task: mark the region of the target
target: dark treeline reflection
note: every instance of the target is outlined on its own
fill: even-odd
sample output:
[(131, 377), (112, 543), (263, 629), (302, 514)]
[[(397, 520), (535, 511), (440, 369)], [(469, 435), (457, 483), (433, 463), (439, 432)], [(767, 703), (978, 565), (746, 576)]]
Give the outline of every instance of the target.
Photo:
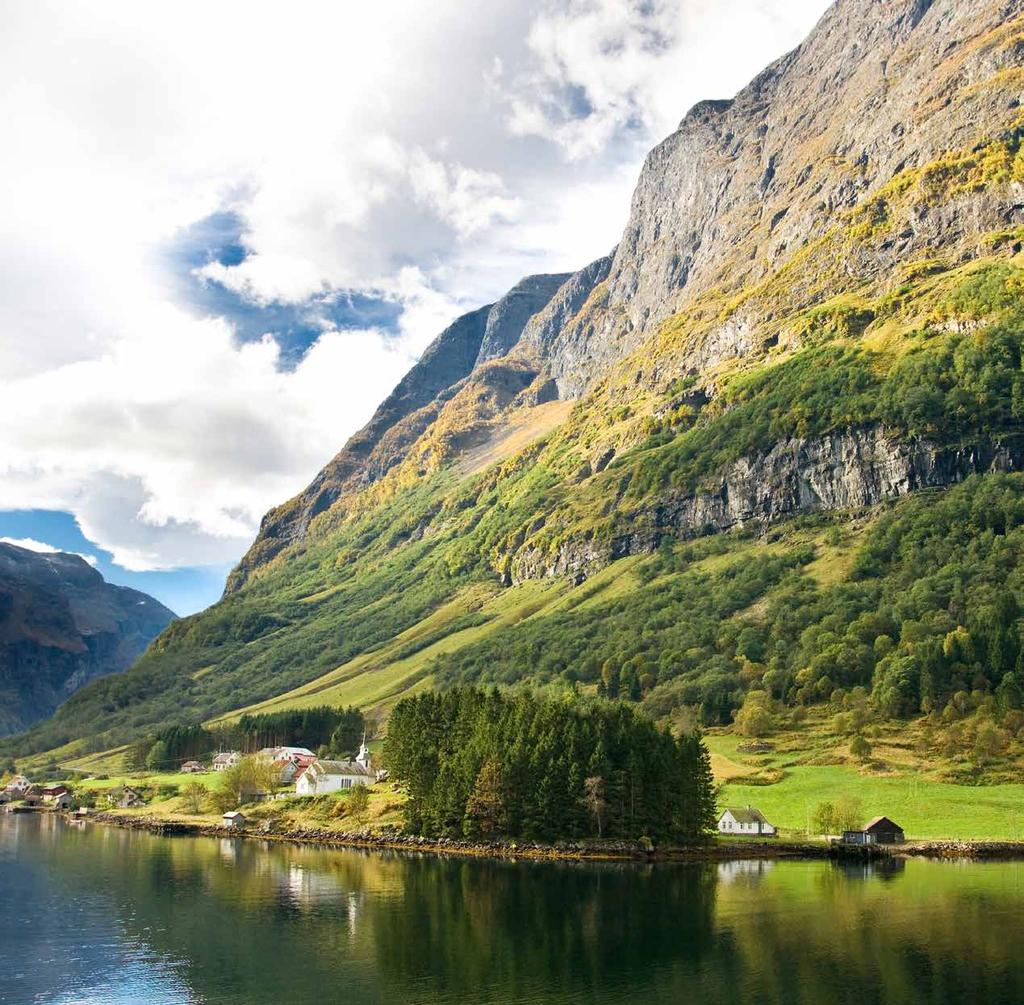
[[(0, 898), (19, 907), (0, 913), (0, 1001), (329, 1003), (334, 1002), (854, 1002), (1018, 1002), (1024, 1000), (1024, 972), (1013, 935), (1024, 922), (1024, 871), (1020, 866), (913, 862), (888, 869), (771, 862), (680, 865), (510, 863), (325, 850), (225, 839), (162, 838), (92, 825), (77, 828), (54, 819), (0, 818)], [(51, 966), (18, 966), (27, 957)]]

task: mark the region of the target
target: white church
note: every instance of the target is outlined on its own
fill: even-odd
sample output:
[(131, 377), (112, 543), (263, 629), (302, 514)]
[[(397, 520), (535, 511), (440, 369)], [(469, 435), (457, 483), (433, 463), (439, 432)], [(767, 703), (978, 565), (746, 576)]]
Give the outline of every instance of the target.
[(376, 779), (376, 774), (371, 765), (371, 756), (364, 738), (357, 756), (351, 760), (316, 760), (306, 768), (296, 783), (296, 794), (304, 796), (320, 795), (351, 788), (357, 785), (371, 785)]

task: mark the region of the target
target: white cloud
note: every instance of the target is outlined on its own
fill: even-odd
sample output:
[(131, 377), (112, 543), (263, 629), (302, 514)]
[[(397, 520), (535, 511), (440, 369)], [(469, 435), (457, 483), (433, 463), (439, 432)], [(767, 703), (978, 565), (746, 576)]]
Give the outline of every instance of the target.
[[(129, 569), (231, 561), (251, 539), (263, 510), (296, 492), (363, 421), (435, 334), (458, 313), (494, 299), (527, 272), (575, 269), (608, 250), (621, 232), (641, 157), (697, 99), (731, 93), (806, 31), (827, 0), (643, 0), (499, 0), (480, 6), (454, 0), (358, 5), (309, 0), (284, 7), (269, 0), (35, 2), (0, 6), (0, 353), (0, 508), (54, 508), (73, 512), (89, 537)], [(255, 305), (294, 303), (342, 289), (375, 293), (403, 306), (395, 334), (370, 326), (346, 333), (327, 328), (297, 368), (283, 373), (274, 340), (240, 345), (227, 318), (197, 318), (166, 269), (166, 249), (186, 227), (223, 210), (242, 221), (245, 261), (200, 269), (203, 280), (232, 289)]]
[[(0, 542), (31, 551), (46, 554), (54, 554), (63, 553), (63, 550), (32, 538), (22, 538), (0, 537)], [(97, 556), (79, 552), (71, 552), (84, 560), (94, 567), (98, 564)]]

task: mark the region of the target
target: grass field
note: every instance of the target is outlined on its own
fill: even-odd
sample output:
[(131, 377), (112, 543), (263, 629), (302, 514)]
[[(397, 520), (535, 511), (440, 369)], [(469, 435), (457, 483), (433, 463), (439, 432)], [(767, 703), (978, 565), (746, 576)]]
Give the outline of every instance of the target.
[(812, 741), (825, 739), (813, 723), (803, 737), (804, 749), (793, 749), (793, 733), (772, 741), (775, 751), (746, 757), (735, 750), (743, 738), (719, 731), (707, 737), (716, 778), (722, 784), (719, 807), (754, 805), (789, 835), (809, 832), (814, 811), (819, 802), (847, 795), (860, 799), (866, 818), (884, 814), (900, 823), (909, 838), (1024, 839), (1024, 783), (966, 785), (941, 780), (941, 762), (923, 763), (901, 748), (891, 748), (904, 756), (898, 760), (882, 741), (875, 747), (885, 758), (883, 770), (867, 769), (853, 763), (807, 763), (841, 755), (823, 749)]

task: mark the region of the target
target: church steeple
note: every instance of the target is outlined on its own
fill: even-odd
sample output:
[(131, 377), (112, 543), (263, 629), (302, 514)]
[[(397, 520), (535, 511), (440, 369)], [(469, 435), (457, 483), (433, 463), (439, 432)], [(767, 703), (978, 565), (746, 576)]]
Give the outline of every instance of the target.
[(366, 744), (365, 732), (364, 732), (359, 752), (357, 756), (356, 761), (366, 769), (370, 769), (370, 752)]

